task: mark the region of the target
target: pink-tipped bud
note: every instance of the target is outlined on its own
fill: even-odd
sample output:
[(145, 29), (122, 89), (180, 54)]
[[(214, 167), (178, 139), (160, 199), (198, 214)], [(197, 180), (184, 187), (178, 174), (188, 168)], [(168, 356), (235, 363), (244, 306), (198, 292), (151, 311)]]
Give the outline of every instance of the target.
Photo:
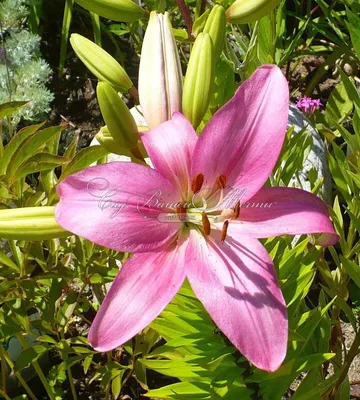
[(183, 80), (179, 56), (170, 20), (168, 13), (162, 14), (157, 14), (154, 10), (150, 15), (150, 20), (145, 35), (142, 48), (139, 73), (139, 95), (140, 103), (144, 117), (150, 129), (154, 128), (167, 120), (171, 119), (173, 113), (177, 111), (181, 111), (182, 87)]

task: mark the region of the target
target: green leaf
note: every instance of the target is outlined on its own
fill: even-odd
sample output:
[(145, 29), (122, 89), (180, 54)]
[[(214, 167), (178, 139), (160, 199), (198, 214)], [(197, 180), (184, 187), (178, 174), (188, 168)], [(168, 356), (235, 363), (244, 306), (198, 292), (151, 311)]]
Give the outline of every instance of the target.
[(109, 154), (109, 153), (104, 147), (99, 145), (95, 145), (82, 149), (73, 159), (63, 170), (60, 180), (62, 180), (66, 177), (72, 174), (89, 166), (97, 161), (103, 157)]
[(353, 82), (342, 70), (343, 69), (339, 69), (339, 72), (341, 76), (343, 82), (350, 98), (356, 105), (359, 110), (360, 108), (360, 95), (357, 90), (356, 87)]
[(124, 374), (125, 370), (121, 370), (117, 376), (112, 379), (111, 386), (111, 391), (113, 396), (115, 400), (120, 396), (120, 394), (122, 386), (122, 378)]
[(70, 144), (67, 148), (64, 154), (65, 159), (66, 158), (70, 158), (71, 159), (75, 156), (78, 143), (79, 137), (77, 136), (76, 135)]
[(19, 358), (15, 361), (14, 370), (18, 371), (26, 367), (33, 362), (39, 359), (39, 357), (45, 353), (48, 349), (48, 346), (44, 345), (32, 345), (32, 346), (26, 349), (20, 354)]
[(210, 399), (209, 394), (209, 384), (202, 382), (180, 382), (157, 389), (151, 390), (143, 395), (150, 398), (171, 399), (182, 399), (186, 400), (191, 399), (191, 400), (206, 399)]
[(131, 33), (130, 32), (129, 27), (125, 24), (112, 24), (107, 27), (107, 29), (108, 31), (115, 35), (120, 36)]
[(347, 259), (341, 255), (340, 254), (340, 259), (346, 271), (359, 288), (360, 288), (360, 266), (352, 261)]
[(343, 121), (349, 116), (353, 109), (353, 103), (349, 96), (345, 86), (344, 82), (340, 82), (332, 91), (329, 97), (326, 107), (326, 113), (334, 120), (339, 123)]
[(83, 364), (84, 374), (88, 374), (87, 373), (91, 365), (93, 357), (93, 355), (88, 355), (90, 356), (87, 356), (84, 360)]
[(16, 172), (13, 178), (14, 181), (21, 178), (36, 172), (51, 170), (59, 166), (68, 164), (70, 160), (63, 157), (54, 155), (47, 153), (40, 153), (30, 158), (22, 164)]
[(62, 131), (63, 128), (59, 126), (50, 127), (39, 132), (31, 136), (24, 141), (18, 148), (12, 158), (7, 170), (7, 175), (9, 180), (12, 180), (18, 168), (27, 160), (44, 147), (48, 140), (57, 134)]
[(30, 103), (27, 101), (11, 101), (13, 102), (9, 102), (1, 104), (0, 105), (0, 119), (10, 116), (13, 114), (26, 104)]
[(74, 2), (74, 0), (65, 0), (64, 15), (63, 13), (62, 24), (61, 40), (60, 49), (60, 53), (59, 70), (61, 74), (63, 69), (64, 68), (66, 57), (66, 53), (68, 42), (71, 22), (72, 18), (72, 14)]
[(0, 252), (0, 264), (3, 264), (12, 269), (16, 271), (17, 272), (19, 272), (20, 268), (12, 261), (12, 259), (2, 252)]
[(57, 341), (52, 337), (48, 335), (41, 335), (36, 338), (37, 341), (45, 343), (53, 344), (57, 344)]
[(193, 36), (196, 37), (199, 33), (203, 31), (204, 28), (208, 17), (210, 12), (210, 9), (208, 9), (199, 17), (195, 19), (193, 26), (192, 31)]
[(17, 150), (26, 139), (33, 134), (45, 124), (41, 122), (41, 124), (29, 126), (22, 129), (14, 135), (14, 136), (5, 148), (3, 156), (0, 161), (0, 175), (4, 175), (6, 172), (9, 163), (11, 159)]
[(349, 22), (346, 22), (347, 27), (349, 31), (352, 43), (355, 49), (356, 54), (359, 60), (360, 60), (360, 33), (359, 29), (360, 25), (360, 18), (349, 9), (347, 8), (346, 12), (349, 20)]
[(174, 35), (177, 40), (184, 41), (188, 39), (188, 34), (186, 30), (184, 29), (173, 29), (173, 31)]

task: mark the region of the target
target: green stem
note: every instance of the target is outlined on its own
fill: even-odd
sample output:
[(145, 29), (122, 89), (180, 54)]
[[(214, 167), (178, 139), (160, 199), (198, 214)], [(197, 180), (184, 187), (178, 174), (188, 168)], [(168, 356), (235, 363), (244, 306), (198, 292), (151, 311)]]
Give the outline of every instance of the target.
[[(36, 360), (32, 362), (32, 364), (44, 387), (50, 400), (56, 400), (55, 394), (54, 394), (53, 390), (49, 384), (38, 362)], [(26, 349), (30, 347), (27, 342), (25, 338), (24, 339), (20, 333), (17, 337), (20, 342), (21, 343), (23, 348)]]
[(355, 357), (358, 355), (360, 346), (360, 332), (359, 330), (356, 334), (355, 338), (349, 351), (345, 357), (344, 363), (340, 373), (339, 377), (336, 382), (328, 391), (328, 392), (324, 395), (329, 397), (323, 397), (330, 400), (331, 400), (335, 399), (339, 388), (342, 383), (347, 376), (350, 367)]
[(7, 400), (13, 400), (3, 391), (0, 392), (1, 396), (2, 396)]
[[(6, 391), (6, 363), (2, 353), (0, 349), (1, 366), (2, 384), (2, 389), (5, 393)], [(2, 346), (0, 343), (0, 348), (2, 348)]]
[(94, 40), (97, 45), (101, 47), (102, 47), (101, 32), (100, 22), (99, 15), (96, 14), (92, 12), (90, 12), (90, 16), (91, 18), (94, 35)]
[[(36, 396), (34, 394), (29, 387), (26, 382), (23, 378), (19, 372), (14, 372), (14, 373), (16, 377), (24, 388), (28, 395), (32, 400), (37, 400)], [(13, 371), (14, 368), (14, 364), (8, 354), (2, 346), (0, 344), (0, 348), (1, 358), (4, 358), (9, 366)]]
[[(74, 400), (78, 400), (75, 388), (71, 371), (71, 367), (69, 366), (66, 367), (69, 383), (72, 395)], [(61, 331), (60, 334), (61, 339), (65, 340), (65, 337), (63, 331)], [(66, 361), (67, 357), (65, 358), (64, 356), (64, 361)]]
[[(110, 382), (111, 382), (110, 380), (106, 388), (105, 399), (106, 400), (110, 400), (110, 386), (111, 388)], [(105, 354), (107, 354), (107, 360), (109, 363), (112, 362), (112, 353), (113, 352), (109, 351)]]

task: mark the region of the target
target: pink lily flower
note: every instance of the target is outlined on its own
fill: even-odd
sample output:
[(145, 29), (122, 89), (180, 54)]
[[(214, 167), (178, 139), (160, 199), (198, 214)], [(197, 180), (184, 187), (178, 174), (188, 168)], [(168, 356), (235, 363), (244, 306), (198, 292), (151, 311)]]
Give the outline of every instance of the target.
[(319, 242), (325, 245), (335, 244), (338, 238), (329, 219), (326, 205), (316, 196), (302, 190), (283, 187), (263, 187), (276, 163), (285, 137), (288, 114), (288, 84), (278, 67), (262, 65), (238, 90), (232, 99), (214, 115), (199, 138), (190, 124), (180, 113), (143, 136), (142, 140), (155, 168), (124, 162), (110, 163), (88, 168), (65, 179), (57, 188), (61, 200), (56, 209), (56, 221), (67, 230), (111, 249), (135, 253), (122, 267), (98, 312), (88, 335), (89, 342), (99, 351), (107, 351), (120, 346), (144, 328), (159, 315), (180, 288), (186, 278), (216, 324), (236, 347), (257, 367), (269, 371), (276, 371), (286, 356), (288, 332), (286, 305), (278, 284), (274, 266), (266, 250), (258, 239), (280, 235), (321, 234)]

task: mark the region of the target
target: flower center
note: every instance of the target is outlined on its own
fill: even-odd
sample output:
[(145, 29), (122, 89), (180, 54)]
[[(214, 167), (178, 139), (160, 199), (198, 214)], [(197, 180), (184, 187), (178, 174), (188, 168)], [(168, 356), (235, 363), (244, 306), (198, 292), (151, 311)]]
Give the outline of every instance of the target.
[[(200, 228), (204, 236), (210, 236), (212, 228), (218, 229), (217, 224), (223, 222), (221, 233), (221, 241), (225, 241), (229, 224), (229, 221), (239, 218), (240, 212), (240, 201), (237, 202), (234, 208), (220, 209), (224, 196), (224, 190), (226, 189), (227, 177), (222, 174), (218, 176), (212, 188), (203, 188), (203, 185), (205, 178), (203, 174), (199, 173), (192, 179), (191, 188), (193, 195), (191, 207), (185, 207), (187, 206), (177, 208), (177, 213), (181, 221), (188, 227), (194, 225), (198, 228)], [(210, 205), (215, 204), (214, 207)]]

